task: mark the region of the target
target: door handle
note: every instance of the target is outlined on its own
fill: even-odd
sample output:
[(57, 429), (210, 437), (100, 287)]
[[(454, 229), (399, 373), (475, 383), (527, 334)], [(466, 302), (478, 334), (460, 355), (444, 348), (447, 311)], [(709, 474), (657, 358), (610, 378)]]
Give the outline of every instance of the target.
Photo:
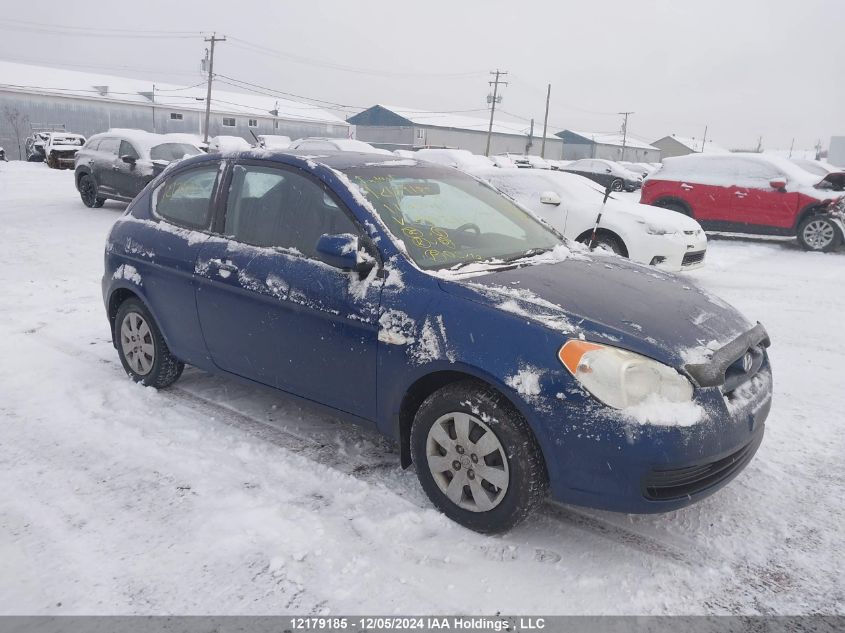
[(736, 191), (735, 190), (734, 194), (736, 197), (743, 198), (747, 196), (748, 195), (746, 192)]
[(691, 185), (684, 183), (683, 183), (679, 186), (683, 189), (687, 191), (694, 189), (695, 188)]
[(212, 259), (208, 261), (209, 267), (215, 268), (220, 276), (227, 279), (231, 274), (238, 272), (238, 267), (233, 263), (231, 261), (219, 259)]

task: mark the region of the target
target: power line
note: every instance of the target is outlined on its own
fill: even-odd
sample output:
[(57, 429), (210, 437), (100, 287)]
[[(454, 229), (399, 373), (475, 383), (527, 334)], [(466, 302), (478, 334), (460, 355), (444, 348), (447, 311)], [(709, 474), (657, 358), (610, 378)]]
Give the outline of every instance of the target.
[(228, 38), (233, 42), (233, 46), (302, 64), (361, 74), (400, 78), (456, 78), (472, 76), (479, 76), (484, 74), (488, 71), (471, 71), (452, 73), (426, 73), (389, 71), (344, 65), (302, 56), (256, 44), (234, 36)]
[(0, 18), (0, 29), (58, 35), (95, 37), (148, 38), (156, 39), (161, 38), (194, 38), (204, 36), (202, 32), (194, 31), (140, 30), (74, 26), (49, 24), (4, 18)]

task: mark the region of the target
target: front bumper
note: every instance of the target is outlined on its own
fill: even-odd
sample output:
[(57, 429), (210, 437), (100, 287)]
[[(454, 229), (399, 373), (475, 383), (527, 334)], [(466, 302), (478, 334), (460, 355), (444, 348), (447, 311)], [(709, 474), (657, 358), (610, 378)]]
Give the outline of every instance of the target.
[(730, 394), (723, 394), (720, 387), (697, 388), (695, 400), (705, 412), (698, 423), (687, 427), (650, 425), (624, 419), (621, 412), (610, 409), (588, 397), (581, 401), (569, 396), (544, 425), (544, 454), (553, 453), (547, 459), (553, 499), (559, 502), (628, 513), (655, 513), (669, 511), (689, 505), (713, 493), (731, 481), (752, 459), (763, 438), (765, 424), (771, 405), (772, 385), (771, 370), (767, 359), (754, 377)]
[(682, 231), (674, 234), (660, 235), (645, 234), (637, 243), (629, 245), (629, 255), (631, 259), (670, 272), (676, 272), (692, 270), (703, 267), (707, 248), (707, 237), (703, 230), (696, 231)]

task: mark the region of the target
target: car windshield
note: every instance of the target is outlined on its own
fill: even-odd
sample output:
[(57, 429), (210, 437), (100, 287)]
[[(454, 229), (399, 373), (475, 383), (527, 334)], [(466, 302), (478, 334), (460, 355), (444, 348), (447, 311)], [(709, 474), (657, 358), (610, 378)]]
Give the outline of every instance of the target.
[(470, 176), (450, 168), (417, 167), (389, 167), (350, 168), (344, 171), (351, 181), (359, 186), (394, 236), (404, 243), (407, 253), (421, 269), (447, 268), (460, 264), (489, 260), (514, 260), (526, 255), (549, 250), (562, 243), (562, 238), (491, 187)]
[(181, 159), (187, 156), (192, 156), (202, 153), (199, 149), (189, 144), (183, 143), (164, 143), (152, 147), (150, 151), (150, 159), (166, 161), (170, 162)]

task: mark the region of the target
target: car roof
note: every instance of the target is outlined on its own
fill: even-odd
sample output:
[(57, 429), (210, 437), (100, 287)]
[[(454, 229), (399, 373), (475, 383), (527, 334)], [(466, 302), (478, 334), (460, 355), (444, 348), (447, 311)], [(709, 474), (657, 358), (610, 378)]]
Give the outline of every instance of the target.
[[(416, 159), (402, 158), (392, 154), (383, 154), (345, 151), (315, 150), (258, 149), (256, 150), (225, 154), (226, 157), (233, 157), (257, 159), (269, 159), (289, 157), (295, 157), (303, 159), (308, 159), (335, 169), (344, 169), (357, 167), (374, 166), (379, 163), (386, 163), (393, 166), (409, 166), (409, 162)], [(418, 161), (419, 165), (435, 167), (440, 166), (424, 161)]]

